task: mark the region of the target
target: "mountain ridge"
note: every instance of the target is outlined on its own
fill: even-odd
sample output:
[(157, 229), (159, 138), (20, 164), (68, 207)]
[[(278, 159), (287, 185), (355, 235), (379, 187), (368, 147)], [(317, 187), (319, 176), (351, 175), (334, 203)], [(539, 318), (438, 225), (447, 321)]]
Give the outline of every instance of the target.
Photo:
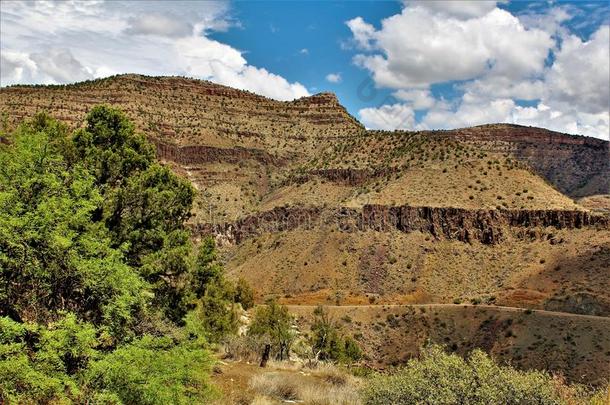
[(136, 123), (137, 128), (150, 136), (159, 144), (174, 144), (181, 147), (203, 145), (220, 149), (239, 147), (254, 149), (262, 149), (279, 160), (286, 160), (298, 163), (312, 159), (335, 140), (350, 139), (378, 134), (396, 136), (402, 134), (441, 138), (474, 144), (487, 151), (512, 153), (516, 158), (528, 164), (563, 193), (576, 197), (606, 194), (609, 187), (610, 167), (608, 160), (609, 141), (589, 137), (561, 133), (545, 129), (511, 124), (488, 124), (472, 127), (447, 130), (415, 131), (382, 131), (368, 130), (346, 111), (334, 93), (324, 92), (290, 101), (277, 101), (251, 92), (192, 78), (127, 74), (68, 85), (16, 85), (0, 88), (0, 112), (8, 117), (7, 124), (13, 126), (22, 119), (44, 110), (75, 127), (80, 126), (89, 107), (102, 102), (122, 107)]

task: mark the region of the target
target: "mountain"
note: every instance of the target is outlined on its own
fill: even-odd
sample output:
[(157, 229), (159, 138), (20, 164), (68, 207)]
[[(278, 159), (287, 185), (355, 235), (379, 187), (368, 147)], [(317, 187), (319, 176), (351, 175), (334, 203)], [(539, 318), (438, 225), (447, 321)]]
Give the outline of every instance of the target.
[[(293, 306), (296, 313), (311, 304), (339, 305), (336, 316), (349, 315), (361, 323), (355, 330), (372, 358), (382, 365), (403, 361), (426, 337), (443, 344), (455, 344), (465, 351), (474, 344), (525, 367), (540, 367), (562, 371), (574, 379), (587, 371), (589, 379), (603, 376), (610, 357), (610, 342), (600, 337), (610, 335), (610, 245), (608, 141), (516, 125), (498, 124), (443, 131), (368, 131), (328, 92), (286, 103), (208, 82), (177, 77), (123, 75), (70, 85), (54, 86), (14, 86), (0, 89), (0, 112), (5, 130), (42, 110), (76, 128), (81, 126), (87, 112), (96, 104), (105, 103), (120, 107), (156, 145), (158, 157), (178, 174), (190, 180), (199, 191), (189, 224), (196, 239), (212, 233), (221, 247), (229, 276), (246, 278), (255, 288), (259, 302), (271, 296)], [(388, 327), (387, 314), (411, 320), (402, 327)], [(383, 335), (391, 342), (383, 351), (371, 350)], [(440, 333), (436, 323), (450, 325)], [(551, 356), (559, 350), (565, 357)], [(555, 333), (553, 340), (541, 338)], [(534, 309), (534, 317), (524, 311)]]

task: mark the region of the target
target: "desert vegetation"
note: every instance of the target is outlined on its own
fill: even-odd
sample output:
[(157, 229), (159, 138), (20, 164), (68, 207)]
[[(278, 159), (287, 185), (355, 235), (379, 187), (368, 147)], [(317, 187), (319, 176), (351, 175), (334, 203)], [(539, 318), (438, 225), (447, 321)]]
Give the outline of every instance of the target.
[(241, 302), (251, 306), (251, 291), (242, 281), (236, 285), (226, 279), (216, 260), (214, 243), (210, 239), (194, 246), (184, 223), (189, 214), (195, 191), (190, 184), (156, 162), (153, 148), (135, 129), (120, 111), (103, 106), (94, 108), (88, 116), (86, 127), (72, 133), (62, 124), (41, 113), (12, 133), (3, 135), (9, 142), (0, 146), (0, 323), (0, 398), (6, 403), (55, 403), (96, 401), (102, 403), (188, 403), (205, 401), (214, 395), (208, 375), (213, 362), (208, 346), (237, 330), (236, 311)]

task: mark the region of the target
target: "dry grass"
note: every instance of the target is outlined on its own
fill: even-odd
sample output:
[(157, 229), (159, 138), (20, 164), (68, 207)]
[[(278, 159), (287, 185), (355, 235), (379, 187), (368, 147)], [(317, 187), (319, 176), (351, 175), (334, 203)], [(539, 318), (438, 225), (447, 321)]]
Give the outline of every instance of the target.
[(311, 405), (356, 405), (360, 403), (359, 392), (360, 381), (346, 372), (331, 365), (321, 365), (312, 369), (302, 368), (297, 372), (298, 367), (293, 363), (283, 363), (273, 362), (269, 367), (274, 370), (253, 376), (250, 382), (250, 387), (256, 394), (282, 401), (297, 401)]

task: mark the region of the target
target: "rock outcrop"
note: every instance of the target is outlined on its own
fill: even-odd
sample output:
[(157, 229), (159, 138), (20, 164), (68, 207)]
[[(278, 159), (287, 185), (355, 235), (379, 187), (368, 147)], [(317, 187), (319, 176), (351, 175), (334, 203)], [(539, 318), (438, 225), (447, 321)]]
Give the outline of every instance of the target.
[(183, 165), (189, 165), (209, 163), (230, 163), (235, 164), (247, 160), (254, 160), (267, 165), (281, 166), (286, 160), (270, 154), (265, 151), (260, 149), (239, 147), (229, 148), (222, 148), (198, 145), (186, 146), (175, 145), (155, 139), (153, 141), (157, 149), (157, 156), (162, 159), (171, 161)]
[(361, 186), (376, 178), (385, 177), (400, 171), (400, 167), (384, 167), (386, 168), (366, 169), (345, 168), (317, 169), (311, 170), (303, 174), (291, 177), (282, 183), (282, 185), (293, 184), (301, 184), (306, 182), (315, 177), (319, 177), (329, 181), (350, 186)]
[(298, 228), (311, 229), (321, 226), (334, 226), (338, 231), (349, 232), (371, 230), (381, 232), (396, 230), (403, 232), (412, 232), (417, 231), (427, 233), (438, 239), (456, 240), (471, 243), (476, 242), (490, 245), (500, 243), (508, 233), (520, 238), (534, 238), (544, 236), (543, 229), (549, 227), (557, 229), (570, 229), (586, 227), (594, 227), (609, 228), (610, 220), (608, 216), (591, 214), (585, 211), (571, 210), (473, 210), (456, 208), (366, 205), (361, 210), (349, 208), (339, 208), (331, 209), (320, 207), (278, 207), (272, 210), (243, 218), (233, 222), (194, 225), (194, 232), (199, 235), (212, 235), (221, 241), (237, 244), (250, 237), (264, 233), (274, 233), (293, 230)]

